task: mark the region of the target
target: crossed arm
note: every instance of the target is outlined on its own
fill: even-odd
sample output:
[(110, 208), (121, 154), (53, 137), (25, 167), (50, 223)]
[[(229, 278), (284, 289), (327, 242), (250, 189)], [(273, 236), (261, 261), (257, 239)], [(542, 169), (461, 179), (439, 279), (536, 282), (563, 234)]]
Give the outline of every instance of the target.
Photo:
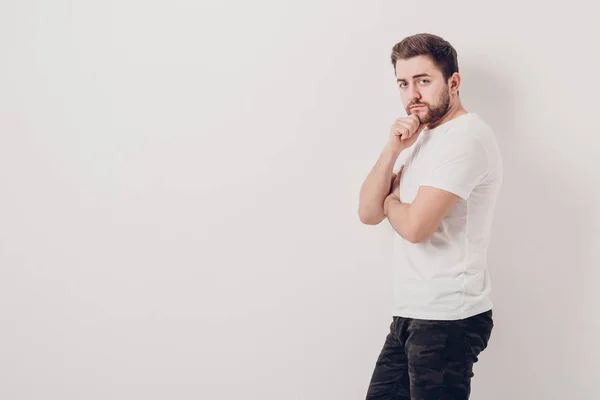
[(447, 214), (456, 203), (458, 198), (456, 194), (431, 186), (421, 185), (414, 200), (411, 204), (401, 203), (399, 199), (399, 183), (402, 170), (397, 175), (393, 173), (392, 169), (399, 153), (386, 148), (383, 152), (362, 186), (359, 201), (359, 214), (361, 222), (370, 225), (376, 225), (387, 218), (395, 231), (404, 238), (413, 243), (422, 242), (429, 239), (437, 229)]
[(473, 132), (456, 129), (451, 129), (444, 132), (444, 138), (437, 144), (435, 162), (418, 190), (414, 200), (409, 204), (402, 203), (399, 199), (400, 193), (398, 188), (402, 171), (401, 169), (396, 177), (392, 170), (399, 154), (389, 150), (384, 151), (362, 187), (359, 202), (359, 213), (361, 221), (366, 224), (375, 225), (387, 218), (395, 231), (404, 238), (413, 243), (425, 242), (433, 235), (459, 198), (466, 198), (476, 185), (485, 177), (489, 167), (489, 161), (486, 150), (478, 136)]
[(427, 240), (432, 236), (448, 213), (458, 200), (458, 196), (452, 193), (436, 188), (429, 186), (420, 186), (414, 201), (410, 204), (401, 203), (395, 193), (390, 193), (386, 198), (383, 206), (384, 214), (387, 218), (395, 231), (404, 238), (412, 243), (418, 243)]

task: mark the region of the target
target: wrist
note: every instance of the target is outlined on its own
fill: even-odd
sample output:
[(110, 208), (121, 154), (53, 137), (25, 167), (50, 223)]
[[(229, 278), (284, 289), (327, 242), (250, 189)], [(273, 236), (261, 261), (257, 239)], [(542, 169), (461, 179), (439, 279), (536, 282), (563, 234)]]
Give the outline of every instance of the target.
[(383, 152), (391, 155), (392, 157), (397, 158), (404, 149), (404, 146), (390, 143), (388, 142), (385, 146), (383, 150)]

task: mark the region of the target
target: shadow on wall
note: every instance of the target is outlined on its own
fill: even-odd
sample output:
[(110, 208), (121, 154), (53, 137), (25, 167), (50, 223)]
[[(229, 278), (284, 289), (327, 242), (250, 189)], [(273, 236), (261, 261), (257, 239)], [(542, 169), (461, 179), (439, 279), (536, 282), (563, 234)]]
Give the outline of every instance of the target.
[[(577, 346), (573, 333), (582, 317), (580, 313), (582, 302), (582, 282), (586, 241), (584, 235), (588, 230), (583, 213), (584, 207), (577, 206), (577, 193), (584, 193), (584, 188), (573, 187), (574, 182), (559, 181), (560, 177), (554, 173), (558, 166), (544, 164), (544, 160), (553, 160), (552, 149), (540, 141), (535, 142), (537, 148), (523, 148), (523, 143), (534, 143), (534, 140), (517, 140), (523, 135), (527, 135), (533, 122), (522, 105), (525, 94), (543, 108), (545, 101), (535, 99), (535, 93), (517, 93), (521, 88), (510, 86), (511, 79), (503, 76), (495, 76), (484, 69), (461, 67), (461, 97), (466, 109), (481, 116), (494, 130), (502, 153), (504, 166), (504, 181), (496, 210), (489, 253), (489, 264), (492, 280), (495, 327), (487, 354), (482, 354), (489, 376), (504, 377), (483, 383), (486, 392), (505, 395), (497, 398), (522, 398), (526, 394), (534, 396), (529, 398), (569, 398), (566, 389), (576, 387), (575, 377)], [(567, 204), (557, 193), (564, 190), (571, 190), (575, 198)], [(556, 138), (560, 132), (565, 132), (557, 119), (554, 133), (548, 137)], [(506, 382), (523, 382), (523, 385), (510, 385)]]

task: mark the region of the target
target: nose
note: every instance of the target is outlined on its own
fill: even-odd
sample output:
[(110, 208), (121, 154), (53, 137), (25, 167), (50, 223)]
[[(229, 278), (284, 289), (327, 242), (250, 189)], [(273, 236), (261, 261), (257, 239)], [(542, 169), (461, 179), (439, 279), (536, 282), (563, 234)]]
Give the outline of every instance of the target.
[(411, 86), (409, 94), (411, 103), (418, 102), (421, 98), (420, 92), (419, 92), (417, 87), (415, 86)]

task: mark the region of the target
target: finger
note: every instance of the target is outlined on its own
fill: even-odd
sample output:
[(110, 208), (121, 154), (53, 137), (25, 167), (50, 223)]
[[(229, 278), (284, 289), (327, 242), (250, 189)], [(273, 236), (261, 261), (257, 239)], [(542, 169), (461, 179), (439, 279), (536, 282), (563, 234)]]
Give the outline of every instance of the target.
[(403, 128), (410, 129), (413, 127), (413, 121), (410, 121), (404, 120), (402, 121), (398, 121), (394, 124), (399, 128)]
[(397, 135), (400, 136), (405, 135), (408, 131), (409, 130), (405, 127), (396, 127), (395, 132), (396, 130)]
[(416, 122), (418, 127), (418, 124), (420, 124), (420, 120), (418, 116), (419, 115), (414, 114), (410, 114), (409, 117), (413, 123)]
[(412, 112), (408, 117), (408, 122), (409, 120), (412, 126), (413, 124), (414, 126), (415, 122), (419, 122), (418, 116), (416, 114), (412, 114)]
[(397, 129), (396, 132), (397, 136), (399, 136), (401, 140), (404, 140), (408, 131), (407, 129), (403, 128), (401, 129)]
[(414, 120), (399, 122), (396, 125), (397, 129), (405, 129), (407, 138), (409, 138), (418, 128), (420, 122), (417, 118), (416, 120)]

